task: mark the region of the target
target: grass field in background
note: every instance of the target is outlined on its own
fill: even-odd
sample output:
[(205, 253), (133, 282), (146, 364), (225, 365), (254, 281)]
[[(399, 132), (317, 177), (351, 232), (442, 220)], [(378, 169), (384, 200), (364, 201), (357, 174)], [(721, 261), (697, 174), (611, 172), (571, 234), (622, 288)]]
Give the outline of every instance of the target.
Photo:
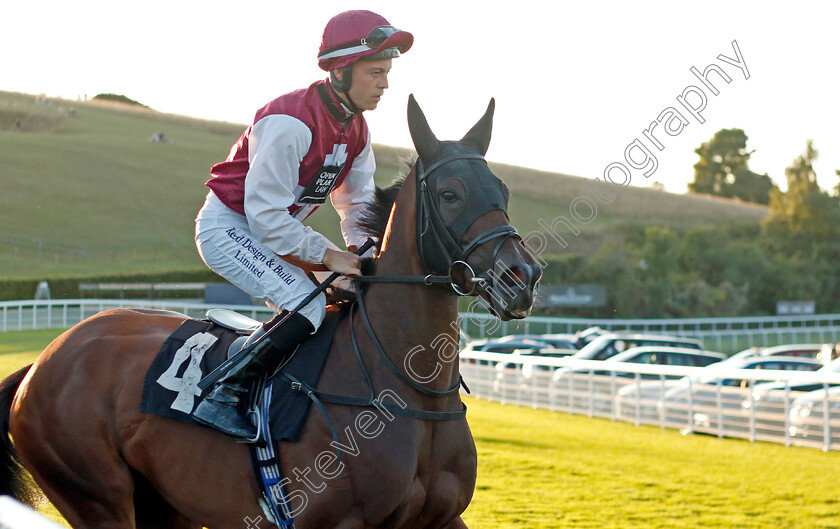
[[(43, 278), (154, 272), (204, 268), (193, 245), (193, 220), (204, 199), (210, 167), (225, 157), (245, 126), (163, 114), (148, 109), (112, 103), (53, 101), (51, 105), (36, 104), (33, 95), (0, 92), (0, 176), (4, 185), (0, 198), (0, 278)], [(585, 253), (593, 251), (623, 223), (659, 224), (685, 226), (725, 223), (734, 221), (755, 223), (766, 214), (766, 207), (698, 196), (671, 194), (646, 188), (605, 186), (602, 179), (597, 189), (600, 194), (615, 197), (609, 204), (596, 203), (598, 211), (591, 223), (577, 225), (582, 232), (576, 236), (558, 224), (557, 232), (569, 245), (565, 252)], [(492, 169), (510, 186), (513, 196), (510, 211), (513, 223), (523, 235), (551, 226), (559, 216), (570, 217), (569, 206), (576, 197), (594, 197), (589, 187), (597, 175), (584, 178), (491, 163)], [(409, 150), (376, 145), (378, 184), (389, 185), (401, 170), (399, 161)], [(327, 204), (307, 222), (332, 239), (340, 240), (336, 213)], [(562, 250), (554, 238), (549, 236), (545, 256)], [(149, 141), (154, 133), (163, 133), (168, 142), (156, 143)], [(17, 118), (23, 123), (22, 132), (13, 130)], [(375, 141), (387, 144), (387, 139), (372, 133)], [(76, 117), (65, 116), (72, 105)], [(579, 215), (589, 215), (583, 205)]]
[[(542, 529), (563, 527), (586, 528), (742, 528), (747, 529), (840, 528), (840, 501), (835, 480), (840, 466), (840, 454), (809, 449), (700, 436), (683, 436), (675, 431), (516, 407), (467, 398), (468, 416), (480, 457), (476, 493), (463, 518), (471, 529), (525, 528)], [(0, 379), (34, 360), (38, 353), (60, 331), (52, 330), (0, 334)], [(46, 512), (57, 518), (55, 511), (46, 506)]]

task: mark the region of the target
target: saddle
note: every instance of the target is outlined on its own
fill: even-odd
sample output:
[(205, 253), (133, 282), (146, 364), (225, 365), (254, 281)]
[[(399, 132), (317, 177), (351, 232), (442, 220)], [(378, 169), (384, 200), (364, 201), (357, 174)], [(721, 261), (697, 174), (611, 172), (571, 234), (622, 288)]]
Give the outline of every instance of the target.
[[(208, 312), (208, 319), (187, 319), (166, 339), (146, 374), (140, 411), (146, 413), (170, 418), (199, 425), (190, 415), (194, 408), (212, 388), (202, 391), (198, 387), (198, 382), (227, 359), (228, 353), (238, 351), (249, 333), (261, 323), (236, 313), (215, 309)], [(277, 373), (269, 378), (273, 388), (269, 410), (270, 435), (275, 441), (286, 440), (294, 442), (299, 439), (311, 405), (311, 400), (301, 389), (301, 382), (310, 387), (316, 387), (337, 327), (348, 311), (331, 307), (318, 331), (300, 345), (292, 359)]]

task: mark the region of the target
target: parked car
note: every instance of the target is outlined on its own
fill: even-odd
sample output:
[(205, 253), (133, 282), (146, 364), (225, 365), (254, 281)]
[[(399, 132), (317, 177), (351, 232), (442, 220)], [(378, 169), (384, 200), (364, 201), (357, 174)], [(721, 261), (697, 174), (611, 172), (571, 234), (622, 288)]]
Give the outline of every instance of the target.
[(671, 414), (675, 413), (678, 420), (685, 420), (690, 398), (692, 418), (691, 430), (697, 432), (716, 433), (722, 429), (728, 432), (747, 431), (746, 419), (741, 412), (741, 403), (749, 391), (748, 387), (751, 379), (747, 378), (730, 377), (720, 373), (722, 369), (815, 371), (823, 365), (813, 359), (777, 356), (731, 358), (703, 369), (703, 374), (691, 379), (687, 378), (681, 379), (679, 384), (667, 390), (658, 405), (660, 413), (665, 413), (667, 422), (673, 418)]
[(562, 349), (547, 346), (542, 348), (532, 349), (518, 349), (511, 353), (511, 363), (498, 363), (495, 368), (499, 370), (515, 368), (517, 365), (522, 364), (522, 376), (525, 378), (533, 378), (535, 371), (551, 371), (559, 368), (555, 367), (521, 362), (522, 357), (535, 358), (566, 358), (572, 354), (574, 350)]
[(827, 406), (829, 414), (831, 438), (830, 443), (836, 446), (840, 441), (840, 428), (838, 424), (840, 420), (840, 386), (828, 388), (806, 393), (800, 396), (793, 401), (789, 414), (789, 432), (792, 437), (799, 440), (815, 441), (821, 444), (826, 444), (824, 439), (825, 425), (825, 411)]
[[(705, 373), (719, 373), (722, 369), (730, 367), (734, 369), (768, 369), (767, 364), (759, 358), (740, 358), (732, 356), (720, 362), (711, 364), (693, 375), (674, 380), (639, 381), (623, 386), (616, 391), (616, 409), (619, 417), (630, 420), (637, 419), (648, 422), (659, 422), (664, 418), (659, 414), (667, 412), (667, 420), (685, 424), (688, 400), (686, 396), (690, 378), (692, 386), (702, 383), (715, 385), (717, 378)], [(811, 361), (809, 368), (816, 368)]]
[(526, 339), (497, 339), (481, 339), (472, 341), (463, 349), (466, 351), (473, 351), (490, 352), (510, 354), (517, 350), (537, 349), (546, 347), (545, 343), (536, 340)]
[[(754, 422), (756, 437), (761, 438), (769, 435), (774, 438), (783, 437), (785, 433), (786, 421), (786, 415), (795, 400), (806, 393), (840, 385), (835, 383), (827, 383), (810, 380), (791, 380), (782, 382), (766, 382), (754, 385), (750, 393), (742, 402), (742, 414)], [(814, 372), (815, 375), (836, 373), (840, 373), (840, 360), (836, 360)]]
[[(516, 340), (512, 339), (478, 339), (472, 341), (463, 348), (461, 352), (468, 352), (472, 351), (510, 354), (518, 350), (522, 351), (535, 349), (546, 348), (545, 344), (536, 340), (520, 339)], [(468, 359), (468, 363), (475, 363), (479, 365), (494, 365), (497, 363), (484, 360), (478, 360)]]
[[(613, 405), (613, 396), (618, 380), (622, 381), (627, 378), (636, 377), (636, 373), (622, 370), (622, 364), (671, 365), (690, 367), (702, 367), (722, 361), (726, 356), (721, 353), (693, 349), (662, 346), (642, 346), (629, 349), (602, 361), (594, 362), (599, 364), (598, 369), (566, 367), (558, 368), (551, 379), (553, 386), (565, 392), (576, 394), (570, 398), (577, 399), (573, 404), (577, 407), (590, 407), (584, 400), (594, 399), (598, 402), (591, 407), (596, 411), (610, 410)], [(679, 378), (683, 375), (663, 375), (642, 373), (637, 375), (640, 380)]]
[(597, 326), (593, 326), (576, 332), (574, 336), (575, 340), (574, 342), (577, 349), (581, 349), (595, 338), (606, 332), (606, 331)]
[(689, 348), (699, 350), (703, 349), (701, 341), (694, 339), (660, 335), (629, 333), (606, 333), (597, 337), (577, 352), (571, 358), (587, 360), (605, 360), (615, 355), (631, 348), (643, 346), (660, 346)]
[(826, 344), (784, 344), (782, 345), (763, 347), (752, 347), (739, 352), (731, 356), (736, 358), (766, 356), (784, 356), (813, 358), (817, 359)]
[(575, 339), (574, 335), (570, 334), (554, 333), (556, 334), (531, 334), (511, 335), (496, 339), (499, 342), (512, 341), (531, 340), (541, 342), (556, 349), (566, 349), (573, 352), (577, 349), (574, 343)]
[[(617, 376), (626, 377), (634, 377), (635, 373), (614, 370), (614, 364), (625, 363), (655, 365), (674, 365), (679, 366), (702, 367), (724, 360), (726, 357), (723, 353), (680, 347), (654, 346), (641, 346), (632, 348), (617, 354), (603, 361), (603, 369), (596, 370), (581, 368), (565, 368), (555, 373), (555, 381), (571, 373), (580, 373), (600, 375), (612, 375), (613, 371)], [(660, 375), (643, 373), (639, 375), (643, 379), (659, 379)], [(675, 376), (666, 375), (665, 379), (673, 379), (680, 378), (684, 375)], [(574, 354), (569, 358), (575, 358)]]

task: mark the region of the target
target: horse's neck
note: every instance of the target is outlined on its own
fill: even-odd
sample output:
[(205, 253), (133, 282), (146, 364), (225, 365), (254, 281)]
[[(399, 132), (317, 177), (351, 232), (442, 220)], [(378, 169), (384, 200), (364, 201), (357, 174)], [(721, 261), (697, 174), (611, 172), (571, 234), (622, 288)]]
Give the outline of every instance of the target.
[[(437, 390), (444, 390), (454, 385), (458, 379), (457, 350), (459, 339), (457, 321), (457, 299), (441, 288), (415, 284), (373, 284), (364, 299), (375, 334), (389, 358), (402, 371), (424, 386)], [(385, 377), (393, 377), (384, 371)]]
[[(365, 298), (365, 303), (371, 315), (371, 325), (389, 357), (398, 367), (428, 388), (440, 390), (453, 386), (458, 381), (457, 347), (459, 339), (457, 321), (457, 298), (443, 288), (414, 283), (385, 283), (371, 285)], [(414, 196), (413, 175), (411, 173), (399, 195), (384, 238), (383, 247), (377, 267), (377, 276), (424, 276), (425, 272), (418, 256), (415, 239)], [(433, 374), (435, 378), (426, 380)]]

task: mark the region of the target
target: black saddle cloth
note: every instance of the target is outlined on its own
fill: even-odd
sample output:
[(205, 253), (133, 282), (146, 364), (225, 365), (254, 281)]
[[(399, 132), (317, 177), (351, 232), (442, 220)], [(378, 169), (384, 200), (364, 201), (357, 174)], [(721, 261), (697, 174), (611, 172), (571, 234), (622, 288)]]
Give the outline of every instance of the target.
[[(240, 335), (208, 320), (187, 319), (167, 338), (146, 374), (141, 404), (141, 412), (162, 416), (197, 424), (190, 414), (212, 387), (201, 393), (197, 386), (198, 382), (224, 361), (231, 342)], [(346, 315), (346, 311), (333, 310), (328, 312), (324, 321), (315, 334), (301, 345), (293, 357), (273, 379), (273, 387), (269, 415), (270, 433), (274, 440), (298, 441), (311, 405), (311, 399), (304, 393), (295, 389), (281, 373), (287, 373), (297, 380), (316, 387), (338, 324)]]

